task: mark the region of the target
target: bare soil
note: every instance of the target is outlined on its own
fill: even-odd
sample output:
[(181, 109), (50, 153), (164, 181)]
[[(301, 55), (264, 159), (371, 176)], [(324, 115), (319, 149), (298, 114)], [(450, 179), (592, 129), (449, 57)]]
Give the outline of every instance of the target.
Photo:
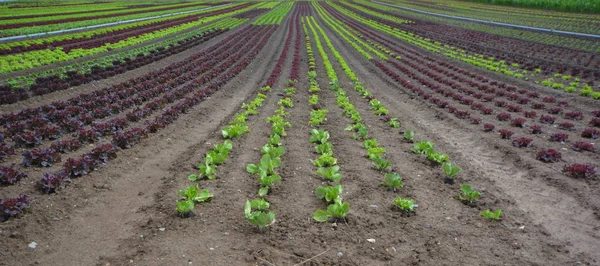
[[(197, 205), (194, 217), (187, 219), (177, 217), (174, 210), (177, 190), (191, 184), (186, 178), (213, 144), (220, 142), (220, 129), (230, 121), (243, 103), (249, 102), (268, 78), (282, 50), (290, 20), (288, 16), (255, 60), (240, 74), (220, 90), (169, 126), (131, 149), (124, 150), (109, 165), (73, 182), (56, 194), (44, 195), (32, 190), (39, 175), (31, 175), (17, 187), (0, 187), (0, 199), (23, 192), (30, 193), (33, 207), (27, 215), (0, 224), (0, 265), (299, 265), (467, 265), (583, 265), (599, 265), (600, 254), (598, 179), (580, 180), (560, 174), (558, 165), (547, 165), (535, 160), (531, 149), (518, 149), (496, 135), (483, 133), (480, 126), (470, 124), (430, 105), (401, 87), (326, 28), (327, 34), (362, 82), (401, 122), (401, 129), (390, 128), (370, 111), (368, 102), (355, 92), (338, 64), (334, 63), (341, 85), (363, 117), (372, 137), (377, 138), (406, 184), (399, 192), (387, 191), (379, 185), (382, 175), (371, 168), (361, 142), (350, 138), (351, 132), (344, 130), (351, 122), (337, 105), (315, 46), (321, 105), (329, 110), (328, 120), (321, 128), (329, 131), (343, 176), (344, 200), (351, 204), (351, 212), (346, 222), (318, 223), (312, 219), (313, 211), (327, 207), (312, 193), (316, 187), (324, 184), (310, 161), (317, 157), (308, 139), (310, 135), (306, 51), (302, 42), (300, 77), (288, 119), (292, 125), (283, 141), (287, 150), (279, 170), (284, 179), (274, 187), (269, 200), (278, 220), (264, 231), (258, 231), (245, 220), (242, 209), (245, 201), (256, 197), (259, 182), (245, 171), (245, 165), (260, 160), (259, 148), (267, 141), (270, 130), (265, 118), (272, 115), (282, 94), (292, 61), (290, 50), (282, 76), (257, 114), (248, 119), (251, 132), (234, 141), (231, 157), (217, 172), (218, 180), (201, 180), (200, 185), (216, 195), (211, 202)], [(210, 46), (234, 31), (186, 52), (100, 82), (95, 82), (1, 108), (2, 113), (16, 111), (25, 106), (36, 106), (116, 83), (170, 63), (185, 60), (186, 56)], [(449, 154), (452, 161), (463, 168), (454, 185), (445, 185), (440, 167), (434, 167), (424, 157), (410, 152), (413, 144), (403, 141), (400, 131), (414, 129), (417, 139), (432, 140), (437, 150)], [(468, 183), (485, 195), (470, 207), (455, 199), (461, 183)], [(415, 215), (407, 216), (394, 209), (391, 202), (397, 196), (413, 198), (419, 204)], [(502, 209), (505, 214), (501, 222), (489, 221), (479, 215), (484, 209)], [(589, 110), (596, 107), (592, 101), (582, 100), (576, 103), (582, 109)], [(512, 85), (521, 82), (485, 72)], [(569, 160), (590, 156), (568, 152)], [(32, 241), (38, 244), (35, 249), (27, 247)]]

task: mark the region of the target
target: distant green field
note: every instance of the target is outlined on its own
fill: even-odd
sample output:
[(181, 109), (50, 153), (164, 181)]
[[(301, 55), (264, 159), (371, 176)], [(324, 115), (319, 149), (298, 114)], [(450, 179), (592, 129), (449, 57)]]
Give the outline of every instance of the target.
[(528, 7), (546, 9), (551, 9), (556, 10), (577, 12), (594, 13), (600, 13), (600, 0), (462, 0), (465, 1), (480, 2), (485, 3), (516, 6)]

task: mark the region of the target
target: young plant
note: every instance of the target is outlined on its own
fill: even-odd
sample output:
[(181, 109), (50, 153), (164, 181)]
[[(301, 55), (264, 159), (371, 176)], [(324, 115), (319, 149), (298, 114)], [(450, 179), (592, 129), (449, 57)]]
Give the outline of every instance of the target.
[(311, 135), (309, 141), (311, 143), (321, 144), (326, 143), (330, 136), (328, 132), (324, 130), (311, 129)]
[(333, 165), (335, 166), (327, 167), (321, 167), (317, 169), (317, 174), (321, 176), (325, 179), (329, 181), (335, 182), (339, 182), (341, 180), (342, 176), (339, 172), (340, 167), (337, 165)]
[(278, 104), (287, 108), (291, 108), (295, 106), (294, 105), (291, 99), (292, 98), (285, 98), (280, 100), (279, 99)]
[(400, 210), (408, 213), (413, 212), (416, 206), (413, 199), (404, 199), (400, 197), (397, 197), (397, 198), (393, 200), (394, 205)]
[(488, 219), (497, 221), (501, 220), (502, 214), (503, 214), (502, 210), (498, 209), (494, 212), (493, 212), (488, 209), (486, 210), (485, 210), (481, 213), (482, 217), (488, 218)]
[(256, 226), (261, 230), (270, 225), (274, 223), (275, 219), (275, 213), (271, 211), (268, 211), (269, 203), (263, 200), (254, 200), (251, 202), (247, 201), (244, 208), (244, 213), (247, 220), (252, 224)]
[(342, 193), (343, 189), (342, 185), (337, 185), (335, 186), (331, 186), (323, 187), (325, 186), (320, 186), (315, 190), (315, 194), (318, 198), (326, 201), (327, 202), (332, 202), (338, 199)]
[(315, 160), (314, 160), (313, 164), (317, 167), (328, 167), (333, 166), (337, 164), (337, 159), (332, 156), (332, 154), (322, 154), (320, 157)]
[(216, 165), (214, 164), (212, 156), (210, 154), (206, 154), (205, 160), (204, 164), (200, 163), (198, 165), (199, 174), (198, 175), (194, 174), (189, 175), (188, 178), (191, 181), (195, 181), (199, 179), (207, 178), (207, 179), (211, 180), (216, 178), (215, 173), (216, 175)]
[(426, 154), (428, 150), (432, 150), (433, 149), (433, 145), (431, 142), (425, 141), (421, 141), (416, 143), (415, 143), (411, 151), (418, 154)]
[(462, 169), (459, 167), (455, 166), (450, 162), (446, 162), (442, 164), (442, 168), (445, 175), (445, 178), (444, 183), (449, 184), (453, 184), (454, 182), (454, 176)]
[(194, 184), (196, 185), (186, 187), (186, 190), (179, 190), (178, 193), (181, 196), (186, 200), (189, 200), (197, 203), (210, 201), (214, 196), (214, 195), (208, 192), (209, 191), (205, 189), (201, 191), (200, 192), (199, 186), (198, 184)]
[(310, 118), (309, 125), (314, 126), (322, 124), (323, 122), (327, 120), (326, 117), (326, 116), (329, 111), (326, 109), (321, 109), (319, 110), (312, 110), (310, 113)]
[(428, 160), (429, 160), (437, 164), (440, 164), (447, 161), (449, 158), (450, 157), (446, 154), (440, 153), (433, 151), (433, 149), (428, 149), (426, 153)]
[(377, 156), (372, 158), (371, 159), (373, 163), (373, 167), (377, 170), (383, 172), (388, 171), (391, 167), (391, 161), (383, 159), (381, 156)]
[(314, 105), (318, 104), (319, 100), (319, 98), (317, 94), (314, 94), (309, 97), (309, 103), (310, 105)]
[(414, 140), (414, 138), (415, 134), (413, 130), (408, 130), (404, 132), (403, 137), (405, 141), (409, 142), (413, 142)]
[(335, 202), (329, 205), (326, 211), (324, 210), (319, 210), (315, 211), (312, 218), (318, 222), (327, 222), (332, 218), (336, 218), (336, 221), (340, 220), (344, 220), (350, 210), (350, 204), (347, 202), (343, 204), (340, 197)]
[(319, 154), (333, 154), (332, 147), (333, 149), (333, 145), (329, 142), (326, 142), (315, 146), (315, 151)]
[(397, 189), (404, 186), (402, 179), (396, 172), (391, 172), (393, 173), (389, 173), (385, 174), (385, 176), (384, 180), (380, 185), (389, 189), (393, 191), (397, 191)]
[(400, 126), (400, 122), (396, 120), (398, 120), (398, 118), (392, 118), (388, 120), (387, 123), (390, 127), (395, 128), (399, 128)]
[(472, 203), (478, 198), (481, 196), (481, 193), (477, 191), (473, 190), (471, 186), (467, 184), (463, 184), (462, 186), (461, 184), (461, 192), (463, 193), (458, 195), (458, 199), (464, 202)]
[(234, 124), (236, 125), (231, 125), (227, 126), (222, 129), (222, 134), (223, 138), (228, 139), (232, 139), (238, 137), (243, 134), (249, 132), (249, 127), (245, 124)]
[(191, 200), (185, 199), (187, 200), (181, 200), (176, 201), (176, 210), (178, 214), (181, 218), (189, 218), (194, 216), (193, 209), (194, 211), (194, 202)]

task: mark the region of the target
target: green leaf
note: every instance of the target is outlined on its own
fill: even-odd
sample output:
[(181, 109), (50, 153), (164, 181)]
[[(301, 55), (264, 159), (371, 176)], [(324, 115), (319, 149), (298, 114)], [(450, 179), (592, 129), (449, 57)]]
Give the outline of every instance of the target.
[(381, 186), (387, 187), (395, 191), (397, 188), (402, 187), (403, 187), (404, 184), (401, 177), (395, 172), (391, 172), (393, 173), (389, 173), (385, 174), (385, 177), (384, 182), (381, 183)]
[(461, 169), (460, 167), (454, 166), (453, 166), (451, 162), (446, 162), (442, 164), (443, 173), (444, 172), (447, 178), (453, 178)]
[(190, 181), (194, 181), (198, 180), (198, 176), (194, 174), (190, 174), (188, 177), (188, 178)]
[(258, 194), (260, 197), (264, 197), (268, 194), (269, 188), (268, 186), (264, 186), (266, 187), (261, 187), (258, 192)]
[(348, 202), (344, 203), (341, 203), (341, 201), (337, 201), (332, 204), (328, 205), (327, 213), (332, 216), (336, 218), (341, 218), (346, 217), (350, 210), (350, 205)]
[(176, 211), (181, 215), (187, 214), (192, 212), (194, 208), (194, 202), (190, 200), (182, 200), (180, 201), (176, 201)]
[(489, 219), (498, 221), (501, 220), (502, 214), (503, 214), (502, 210), (498, 209), (494, 212), (492, 212), (488, 209), (486, 210), (485, 210), (480, 214), (484, 217)]
[(323, 199), (328, 202), (331, 202), (338, 198), (343, 191), (343, 189), (342, 185), (338, 185), (334, 186), (329, 186), (325, 187), (321, 186), (317, 187), (315, 193), (318, 199)]
[(319, 167), (317, 170), (317, 174), (320, 175), (329, 181), (338, 182), (341, 180), (342, 176), (339, 172), (340, 167), (337, 165), (335, 165), (331, 167)]
[(313, 219), (317, 221), (318, 222), (327, 222), (330, 218), (330, 216), (326, 211), (322, 210), (316, 210), (313, 215)]
[(261, 210), (259, 211), (267, 210), (270, 206), (269, 202), (263, 199), (255, 199), (251, 201), (250, 202), (250, 206), (252, 210)]
[(320, 144), (316, 146), (315, 147), (316, 152), (319, 154), (333, 154), (332, 147), (333, 149), (333, 145), (329, 142), (325, 142), (325, 143)]
[(400, 197), (398, 197), (393, 201), (397, 208), (404, 211), (410, 212), (414, 211), (414, 200), (410, 199), (404, 199)]
[(208, 192), (209, 191), (205, 189), (201, 191), (192, 199), (196, 202), (206, 202), (211, 200), (214, 196), (214, 195)]
[(257, 166), (254, 164), (248, 164), (246, 167), (246, 171), (251, 174), (257, 174), (258, 172), (258, 166)]

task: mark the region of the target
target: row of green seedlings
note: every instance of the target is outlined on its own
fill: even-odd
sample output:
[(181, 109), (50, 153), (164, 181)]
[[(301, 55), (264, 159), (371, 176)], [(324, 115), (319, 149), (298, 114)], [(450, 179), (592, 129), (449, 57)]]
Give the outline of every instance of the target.
[[(327, 210), (318, 209), (313, 214), (313, 219), (318, 222), (326, 222), (331, 220), (338, 221), (344, 221), (350, 211), (350, 203), (344, 202), (341, 196), (343, 192), (343, 186), (339, 183), (343, 177), (340, 171), (340, 167), (337, 163), (337, 159), (333, 156), (333, 144), (329, 141), (330, 135), (328, 131), (312, 128), (309, 142), (315, 144), (315, 152), (320, 156), (313, 161), (313, 165), (317, 168), (316, 173), (326, 181), (333, 184), (326, 186), (320, 186), (316, 188), (315, 193), (318, 199), (324, 200), (327, 205)], [(316, 80), (317, 76), (315, 60), (310, 37), (307, 30), (304, 18), (301, 19), (305, 35), (305, 43), (308, 55), (309, 72), (307, 74), (307, 78), (309, 82), (309, 104), (312, 108), (310, 115), (309, 126), (316, 127), (320, 125), (325, 121), (328, 110), (319, 108), (319, 96), (318, 94), (321, 90)]]
[[(446, 176), (444, 182), (450, 184), (454, 184), (453, 177), (462, 169), (447, 162), (448, 155), (435, 152), (431, 142), (423, 141), (414, 145), (413, 152), (425, 154), (429, 160), (436, 164), (442, 164), (443, 171)], [(370, 92), (364, 88), (360, 82), (353, 80), (355, 84), (355, 90), (361, 94), (364, 98), (369, 99), (369, 103), (375, 115), (382, 116), (386, 116), (390, 113), (379, 100), (373, 98)], [(469, 184), (464, 184), (460, 186), (462, 194), (457, 195), (460, 200), (468, 204), (472, 204), (481, 194), (480, 192), (473, 190)], [(385, 175), (385, 181), (380, 185), (396, 190), (396, 186), (400, 186), (402, 181), (395, 173)], [(373, 151), (368, 153), (369, 158), (374, 156), (373, 152), (386, 152), (377, 148), (376, 141), (365, 140), (364, 147)], [(486, 209), (482, 214), (484, 217), (496, 220), (501, 219), (502, 211), (499, 209), (494, 212)], [(405, 199), (396, 199), (395, 202), (399, 208), (405, 210), (409, 209), (413, 202)], [(404, 132), (404, 138), (412, 142), (414, 138), (414, 131), (408, 130)], [(400, 123), (394, 118), (385, 119), (389, 125), (395, 128), (399, 127)], [(344, 35), (339, 30), (333, 27), (334, 21), (329, 21), (325, 18), (326, 22), (340, 35)], [(347, 66), (341, 57), (336, 56), (342, 67), (343, 68)], [(357, 45), (352, 46), (364, 55), (369, 53), (362, 51)], [(344, 38), (347, 42), (352, 43), (349, 39)], [(321, 16), (326, 15), (324, 12), (320, 12)], [(356, 75), (347, 76), (352, 79)], [(345, 73), (352, 72), (349, 68)], [(353, 37), (348, 31), (343, 31)], [(393, 53), (389, 52), (393, 57)]]
[[(349, 78), (355, 83), (355, 90), (368, 100), (375, 115), (384, 116), (384, 120), (391, 126), (397, 128), (401, 124), (394, 118), (389, 118), (389, 112), (379, 100), (373, 98), (371, 94), (358, 80), (344, 60), (337, 52), (320, 27), (315, 23), (316, 26), (320, 31), (329, 47)], [(449, 162), (445, 162), (449, 157), (444, 154), (434, 152), (432, 144), (430, 149), (426, 149), (425, 153), (431, 161), (438, 164), (443, 163), (443, 170), (446, 176), (445, 182), (452, 184), (454, 175), (461, 169), (453, 165)], [(472, 204), (475, 199), (481, 195), (481, 193), (473, 190), (471, 186), (465, 183), (461, 187), (462, 194), (458, 195), (459, 200)], [(385, 175), (384, 182), (380, 185), (388, 187), (393, 190), (403, 185), (402, 181), (396, 173), (390, 173)], [(378, 147), (375, 139), (364, 141), (363, 145), (368, 151), (368, 158), (377, 158), (377, 153), (385, 153), (385, 149)], [(414, 201), (407, 199), (398, 198), (393, 201), (401, 210), (408, 211), (413, 211)], [(481, 214), (485, 217), (496, 220), (501, 218), (502, 211), (491, 212), (490, 210), (486, 210)], [(379, 160), (373, 163), (377, 169), (385, 166), (385, 161)], [(414, 133), (411, 129), (404, 133), (406, 138), (414, 139)], [(359, 135), (366, 135), (367, 131), (364, 128)], [(338, 30), (334, 29), (338, 34), (343, 35)], [(328, 25), (332, 26), (331, 21), (327, 21)], [(357, 126), (359, 131), (363, 127)], [(347, 43), (352, 41), (346, 39)], [(321, 16), (325, 13), (320, 12)]]
[(262, 156), (258, 164), (250, 164), (246, 165), (246, 171), (253, 175), (257, 175), (260, 186), (257, 194), (260, 198), (246, 201), (244, 209), (244, 214), (249, 223), (258, 227), (260, 231), (275, 222), (276, 214), (270, 210), (270, 203), (263, 198), (271, 193), (273, 184), (281, 181), (282, 177), (276, 170), (281, 164), (281, 157), (286, 151), (282, 144), (282, 138), (287, 135), (286, 128), (291, 127), (291, 123), (284, 119), (290, 114), (285, 109), (294, 107), (291, 97), (296, 91), (294, 85), (296, 81), (292, 80), (288, 80), (288, 87), (284, 89), (285, 97), (278, 101), (279, 108), (276, 109), (274, 115), (265, 120), (271, 124), (271, 133), (266, 144), (262, 146), (260, 151)]
[[(384, 174), (384, 180), (381, 185), (387, 187), (391, 190), (395, 191), (404, 185), (403, 181), (399, 174), (392, 171), (391, 161), (384, 158), (385, 148), (380, 147), (376, 138), (368, 138), (368, 128), (362, 121), (362, 117), (355, 107), (350, 101), (345, 90), (340, 88), (336, 72), (329, 61), (315, 29), (315, 27), (320, 31), (327, 45), (342, 67), (346, 75), (354, 82), (355, 88), (365, 98), (370, 97), (371, 108), (376, 115), (383, 116), (389, 115), (389, 111), (383, 106), (379, 100), (372, 98), (371, 93), (367, 91), (347, 64), (343, 58), (335, 48), (313, 17), (306, 18), (315, 38), (315, 42), (320, 53), (324, 59), (324, 63), (327, 74), (330, 80), (331, 90), (335, 92), (336, 96), (336, 104), (343, 109), (343, 114), (352, 120), (352, 124), (345, 129), (354, 132), (352, 138), (363, 142), (363, 146), (367, 151), (367, 156), (372, 162), (374, 168)], [(417, 206), (412, 199), (405, 199), (398, 196), (393, 202), (397, 207), (406, 212), (413, 212)], [(390, 119), (386, 122), (392, 127), (399, 127), (400, 123), (395, 119)]]
[[(197, 166), (198, 170), (198, 174), (190, 174), (187, 179), (192, 182), (204, 179), (212, 180), (216, 178), (216, 171), (217, 167), (223, 164), (229, 158), (229, 154), (233, 147), (231, 139), (235, 139), (248, 132), (249, 128), (246, 122), (249, 115), (258, 115), (258, 108), (262, 106), (267, 96), (259, 92), (256, 97), (248, 104), (243, 103), (241, 108), (246, 110), (238, 113), (228, 125), (223, 127), (221, 131), (221, 135), (225, 140), (220, 144), (215, 144), (213, 149), (207, 152), (203, 162), (199, 162)], [(211, 200), (215, 196), (206, 190), (200, 190), (198, 184), (187, 186), (186, 190), (179, 190), (178, 193), (182, 198), (176, 201), (176, 210), (179, 217), (188, 218), (194, 216), (193, 211), (196, 203), (206, 202)], [(267, 91), (271, 88), (264, 87), (260, 91)]]
[[(454, 182), (454, 178), (461, 168), (449, 162), (449, 156), (446, 154), (435, 152), (433, 142), (423, 140), (422, 141), (416, 142), (411, 150), (413, 153), (426, 155), (428, 160), (430, 160), (433, 164), (442, 166), (442, 170), (445, 176), (444, 183), (452, 185)], [(474, 190), (469, 184), (462, 184), (460, 188), (462, 193), (457, 196), (457, 198), (467, 205), (472, 205), (478, 197), (482, 196), (481, 192)], [(501, 209), (497, 209), (494, 211), (487, 209), (480, 214), (484, 217), (493, 220), (500, 220), (503, 213)], [(414, 140), (414, 131), (410, 130), (405, 131), (403, 136), (406, 141), (413, 142)]]

